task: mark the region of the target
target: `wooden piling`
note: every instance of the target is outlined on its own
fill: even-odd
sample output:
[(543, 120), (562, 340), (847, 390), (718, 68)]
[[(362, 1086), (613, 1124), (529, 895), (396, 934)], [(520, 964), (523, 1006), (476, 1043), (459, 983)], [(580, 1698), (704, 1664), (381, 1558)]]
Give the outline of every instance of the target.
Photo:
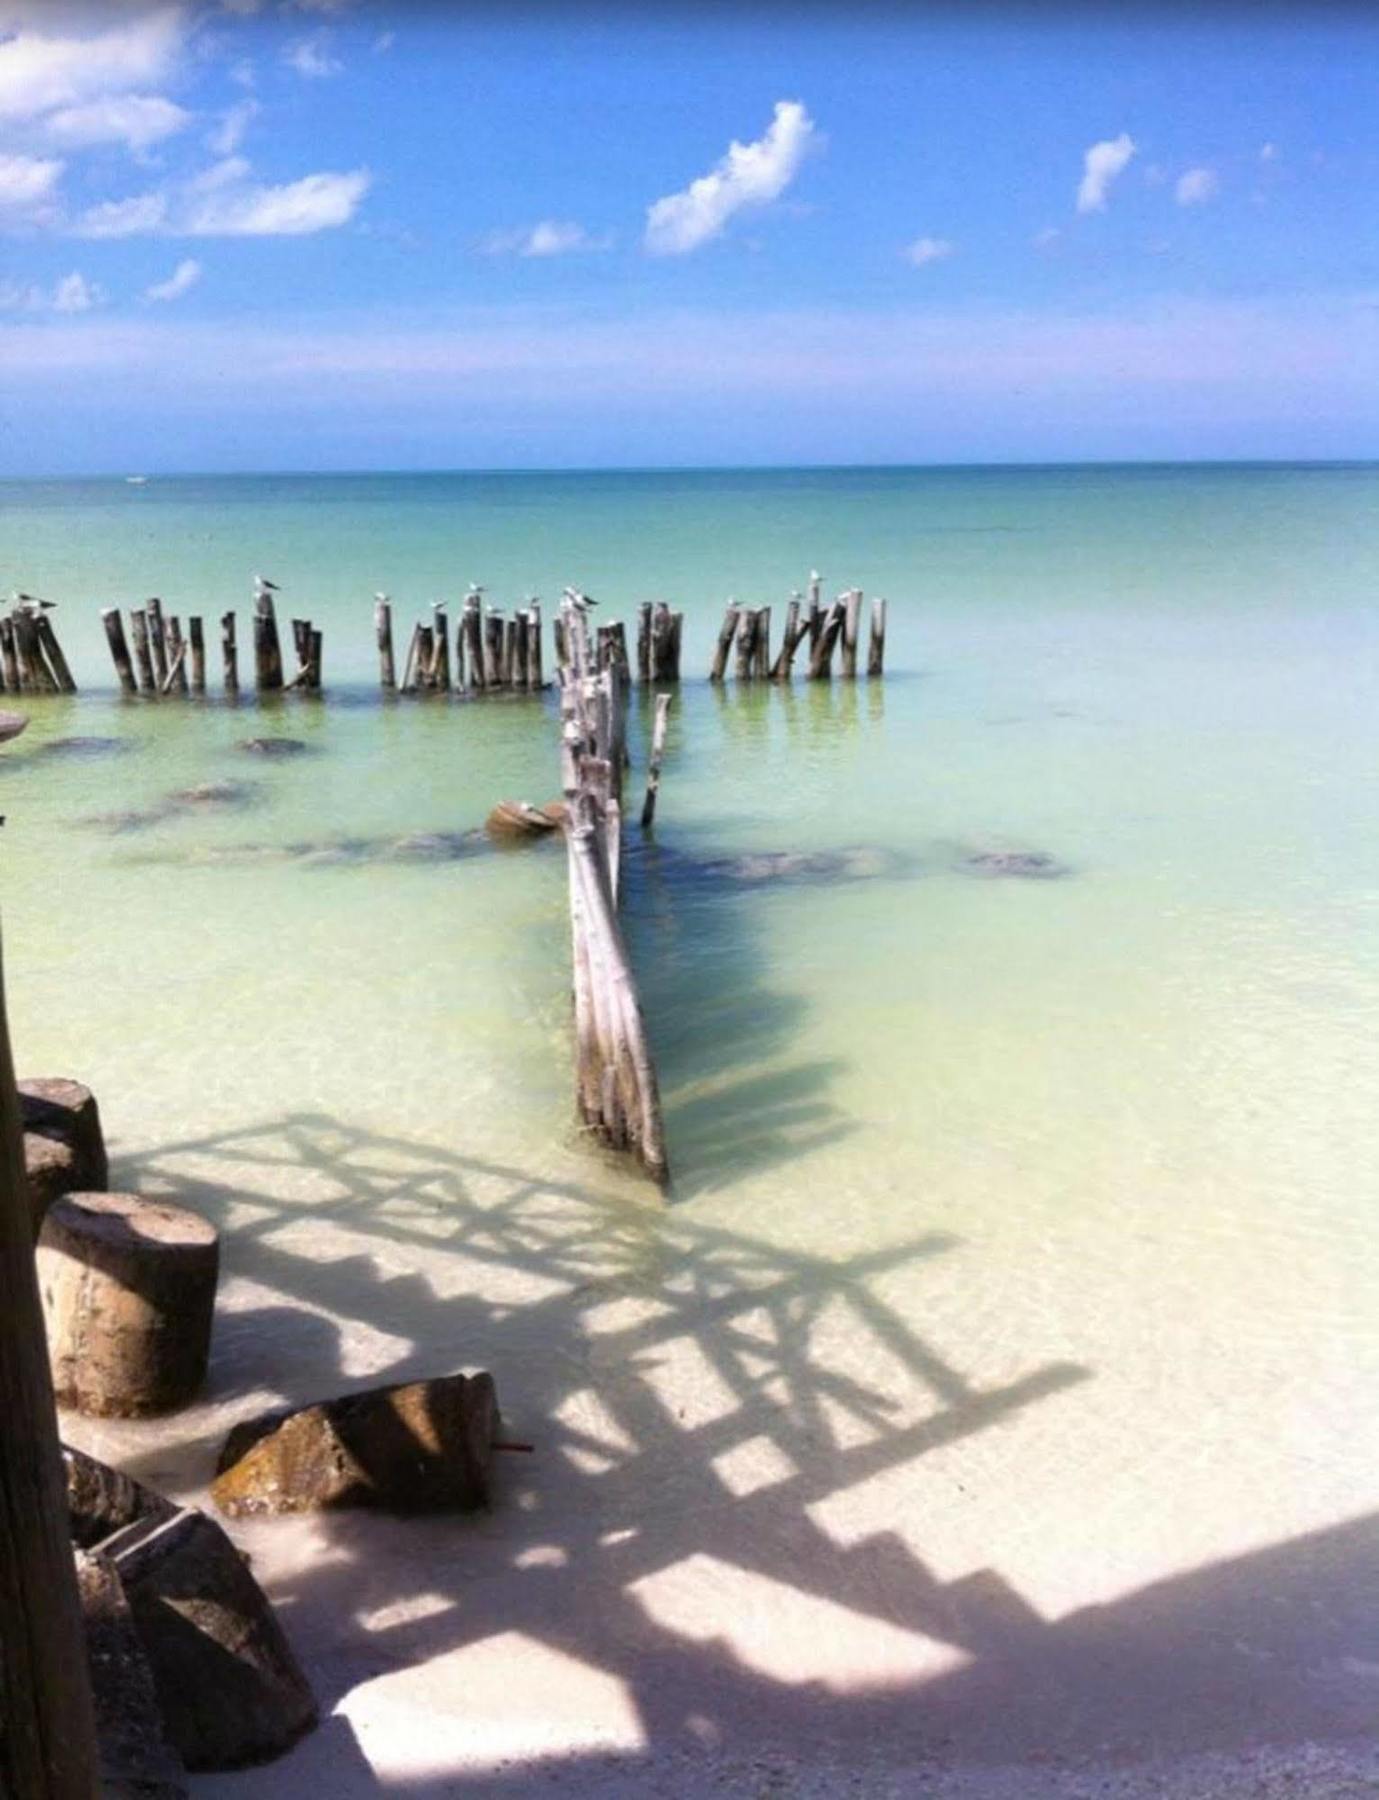
[(228, 611), (221, 617), (222, 651), (224, 678), (224, 688), (227, 695), (237, 695), (239, 689), (236, 632), (236, 616), (234, 611)]
[(187, 645), (181, 631), (180, 619), (176, 616), (170, 616), (167, 621), (168, 675), (165, 692), (174, 687), (182, 694), (188, 693), (187, 660)]
[(454, 649), (452, 679), (454, 692), (462, 692), (467, 689), (465, 646), (466, 636), (463, 612), (457, 623)]
[(448, 616), (444, 602), (434, 602), (433, 607), (433, 650), (431, 674), (433, 687), (440, 691), (449, 692), (451, 685)]
[(137, 693), (137, 684), (130, 656), (121, 614), (118, 607), (103, 608), (101, 615), (113, 661), (122, 690), (126, 694)]
[(396, 691), (391, 605), (386, 595), (380, 594), (375, 597), (375, 618), (376, 638), (380, 664), (380, 685), (384, 691)]
[(668, 713), (672, 696), (668, 693), (660, 693), (656, 697), (651, 748), (648, 766), (647, 786), (641, 818), (642, 831), (650, 830), (653, 823), (667, 732)]
[(273, 597), (266, 588), (260, 587), (256, 595), (254, 625), (254, 644), (257, 688), (261, 691), (277, 691), (282, 689), (283, 679), (281, 652)]
[(150, 647), (155, 683), (160, 693), (167, 675), (168, 659), (165, 624), (161, 600), (155, 596), (146, 602)]
[(484, 682), (486, 688), (495, 689), (502, 685), (502, 669), (504, 638), (504, 624), (500, 613), (495, 608), (489, 608), (484, 621)]
[(808, 589), (808, 633), (811, 656), (817, 648), (823, 627), (823, 612), (821, 600), (822, 586), (822, 579), (817, 571), (811, 571)]
[(152, 658), (147, 612), (141, 608), (131, 611), (130, 619), (135, 659), (140, 689), (146, 693), (156, 694), (158, 690)]
[(763, 680), (770, 677), (770, 632), (772, 608), (768, 606), (759, 610), (757, 630), (755, 636), (753, 673), (755, 677)]
[(859, 587), (847, 591), (843, 598), (844, 612), (841, 639), (840, 673), (847, 679), (855, 679), (857, 674), (860, 615), (863, 594)]
[(875, 597), (872, 602), (867, 673), (869, 678), (881, 677), (883, 673), (886, 626), (886, 615), (887, 601), (882, 597)]
[(781, 681), (789, 678), (795, 652), (802, 635), (800, 620), (801, 608), (801, 596), (794, 594), (788, 604), (783, 637), (780, 650), (770, 672), (772, 681)]
[(743, 612), (737, 641), (736, 674), (738, 681), (745, 681), (751, 678), (755, 665), (755, 649), (759, 618), (758, 609), (750, 608)]
[(528, 686), (530, 691), (539, 693), (544, 688), (542, 636), (542, 616), (540, 601), (533, 598), (528, 609)]
[(57, 638), (55, 628), (45, 612), (40, 611), (34, 619), (41, 648), (54, 675), (59, 691), (66, 693), (76, 693), (77, 686)]
[(843, 627), (845, 604), (840, 600), (835, 602), (829, 610), (811, 655), (808, 673), (810, 679), (829, 679), (831, 675), (831, 663), (835, 645)]
[(727, 664), (735, 635), (739, 627), (740, 613), (735, 603), (730, 600), (725, 611), (724, 619), (719, 634), (709, 676), (710, 682), (722, 682), (725, 676)]
[(17, 693), (22, 691), (23, 684), (20, 670), (12, 621), (8, 617), (0, 618), (0, 662), (3, 666), (6, 691)]
[(510, 679), (513, 686), (524, 691), (530, 687), (528, 668), (529, 644), (529, 627), (526, 613), (519, 608), (514, 610), (513, 627), (514, 646)]
[(322, 631), (313, 627), (310, 636), (307, 685), (313, 691), (319, 691), (321, 687), (321, 674), (323, 639)]
[(651, 628), (652, 608), (651, 603), (645, 602), (638, 605), (637, 614), (638, 619), (636, 641), (637, 677), (639, 684), (649, 684), (651, 680)]
[(401, 691), (407, 693), (415, 691), (419, 658), (421, 626), (419, 622), (414, 626), (405, 661)]
[(671, 614), (670, 637), (670, 670), (668, 678), (678, 683), (681, 678), (681, 652), (683, 635), (684, 615), (682, 611), (676, 611)]
[(0, 1749), (0, 1793), (21, 1800), (92, 1800), (100, 1788), (93, 1708), (69, 1531), (66, 1490), (33, 1251), (33, 1227), (24, 1165), (20, 1113), (0, 978), (0, 1420), (0, 1693), (4, 1696)]
[(417, 691), (430, 691), (433, 684), (432, 665), (434, 650), (434, 633), (430, 626), (419, 623), (416, 632), (416, 662), (413, 685)]
[(202, 618), (198, 615), (191, 615), (188, 622), (191, 670), (191, 689), (193, 693), (204, 694), (206, 687), (206, 661)]
[(16, 641), (20, 648), (21, 666), (27, 665), (29, 673), (29, 691), (51, 693), (60, 692), (58, 680), (46, 661), (37, 623), (33, 615), (22, 607), (16, 609), (12, 615), (15, 627)]
[(484, 658), (484, 638), (480, 596), (475, 592), (466, 597), (464, 613), (464, 626), (468, 657), (468, 679), (471, 692), (484, 692), (486, 685)]

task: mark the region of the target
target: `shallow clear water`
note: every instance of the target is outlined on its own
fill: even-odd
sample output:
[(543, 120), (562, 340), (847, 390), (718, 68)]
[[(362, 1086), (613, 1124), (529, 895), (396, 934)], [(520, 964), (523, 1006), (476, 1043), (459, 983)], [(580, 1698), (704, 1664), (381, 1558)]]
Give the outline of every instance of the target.
[[(82, 696), (34, 705), (28, 734), (0, 754), (6, 957), (11, 1027), (24, 1071), (76, 1073), (99, 1091), (119, 1177), (182, 1192), (226, 1223), (227, 1289), (210, 1405), (187, 1426), (112, 1428), (114, 1444), (160, 1478), (194, 1492), (230, 1412), (368, 1373), (486, 1361), (521, 1427), (567, 1457), (564, 1479), (521, 1475), (567, 1517), (638, 1524), (766, 1491), (748, 1530), (664, 1531), (663, 1551), (614, 1587), (670, 1643), (730, 1642), (732, 1667), (777, 1680), (767, 1653), (733, 1638), (749, 1605), (725, 1583), (721, 1614), (682, 1616), (676, 1569), (779, 1541), (756, 1577), (788, 1585), (799, 1559), (838, 1557), (831, 1604), (857, 1607), (855, 1541), (888, 1532), (941, 1584), (993, 1567), (1045, 1619), (1355, 1517), (1373, 1506), (1379, 967), (1375, 593), (1379, 593), (1379, 468), (1355, 466), (171, 480), (0, 486), (0, 519), (18, 585), (51, 598)], [(548, 798), (558, 779), (551, 700), (381, 704), (373, 688), (372, 590), (392, 593), (399, 625), (474, 579), (500, 604), (576, 580), (612, 615), (664, 594), (688, 615), (655, 843), (630, 845), (626, 916), (662, 1082), (675, 1183), (668, 1206), (580, 1142), (571, 1124), (565, 877), (560, 845), (415, 861), (397, 839), (474, 829), (499, 797)], [(325, 702), (128, 704), (113, 694), (97, 608), (159, 592), (171, 612), (241, 610), (260, 569), (325, 630)], [(783, 608), (813, 568), (891, 600), (886, 682), (715, 690), (702, 680), (726, 595)], [(95, 816), (152, 810), (168, 792), (224, 780), (253, 784), (235, 807), (191, 807), (117, 830)], [(755, 852), (856, 850), (859, 873), (751, 879)], [(1046, 852), (1066, 871), (1057, 879), (981, 878), (965, 859), (988, 849)], [(587, 1655), (632, 1690), (643, 1742), (662, 1732), (628, 1660), (600, 1639)], [(624, 1444), (590, 1474), (593, 1395), (616, 1411)], [(235, 748), (245, 736), (283, 731), (310, 752), (270, 763)], [(71, 734), (119, 740), (113, 754), (43, 754)], [(960, 1415), (951, 1435), (912, 1435), (934, 1412)], [(1031, 1521), (1078, 1518), (1078, 1543)], [(975, 1392), (1009, 1396), (962, 1424)], [(930, 1608), (905, 1628), (942, 1638)]]

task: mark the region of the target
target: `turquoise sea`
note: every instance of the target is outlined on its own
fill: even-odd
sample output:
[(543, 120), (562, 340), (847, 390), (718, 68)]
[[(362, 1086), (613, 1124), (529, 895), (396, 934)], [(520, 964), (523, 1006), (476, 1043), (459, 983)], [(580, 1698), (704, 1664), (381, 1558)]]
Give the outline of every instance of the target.
[[(930, 1687), (959, 1746), (968, 1728), (954, 1662), (1018, 1651), (963, 1624), (960, 1584), (993, 1568), (1058, 1646), (1059, 1620), (1358, 1519), (1374, 1509), (1379, 1240), (1379, 691), (1379, 466), (1203, 466), (190, 478), (0, 484), (8, 584), (50, 598), (81, 695), (21, 705), (33, 722), (0, 756), (5, 957), (11, 1027), (22, 1072), (77, 1074), (99, 1092), (119, 1180), (182, 1195), (225, 1226), (225, 1303), (208, 1405), (182, 1423), (104, 1428), (130, 1465), (190, 1494), (204, 1483), (220, 1426), (254, 1406), (373, 1375), (482, 1362), (538, 1455), (494, 1532), (515, 1596), (478, 1633), (423, 1605), (379, 1626), (401, 1565), (337, 1540), (359, 1583), (310, 1590), (281, 1535), (255, 1552), (299, 1600), (300, 1631), (364, 1694), (381, 1632), (395, 1661), (437, 1660), (560, 1617), (559, 1650), (622, 1685), (642, 1748), (676, 1731), (644, 1688), (647, 1650), (716, 1661), (720, 1732), (807, 1729), (784, 1704), (792, 1681), (752, 1642), (742, 1574), (943, 1649), (878, 1669), (878, 1690)], [(413, 834), (467, 833), (500, 797), (545, 800), (559, 785), (554, 700), (383, 701), (377, 691), (371, 596), (391, 594), (399, 629), (477, 581), (498, 605), (581, 585), (608, 619), (662, 596), (686, 611), (685, 651), (654, 840), (629, 839), (626, 920), (661, 1078), (674, 1183), (667, 1202), (579, 1140), (573, 1121), (563, 849), (427, 854)], [(324, 630), (325, 698), (223, 701), (179, 704), (120, 700), (97, 614), (157, 594), (181, 616), (239, 608), (243, 663), (255, 572)], [(704, 678), (726, 597), (783, 608), (811, 573), (890, 601), (885, 681), (713, 689)], [(1116, 1744), (1214, 1750), (1220, 1735), (1181, 1703), (1105, 1726)], [(1339, 1639), (1297, 1729), (1325, 1736), (1369, 1703)], [(527, 1612), (522, 1522), (539, 1514), (553, 1576)], [(928, 1597), (907, 1610), (905, 1581), (856, 1548), (881, 1533)], [(1262, 1697), (1294, 1639), (1259, 1613)], [(223, 781), (247, 784), (234, 805), (166, 805), (167, 795)], [(991, 875), (988, 851), (1042, 853), (1056, 873)], [(235, 747), (262, 733), (301, 738), (307, 753), (267, 762)], [(797, 1642), (824, 1644), (838, 1625), (801, 1614)], [(634, 701), (634, 787), (648, 710)], [(1066, 1719), (1069, 1754), (1100, 1729)], [(825, 853), (792, 873), (768, 853)]]

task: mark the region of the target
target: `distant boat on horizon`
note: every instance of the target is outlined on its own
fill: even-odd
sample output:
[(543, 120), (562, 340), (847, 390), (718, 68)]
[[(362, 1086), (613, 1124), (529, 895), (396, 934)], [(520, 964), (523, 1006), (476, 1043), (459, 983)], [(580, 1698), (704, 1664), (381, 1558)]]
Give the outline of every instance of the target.
[(132, 475), (124, 478), (125, 482), (130, 485), (144, 485), (148, 482), (148, 477), (144, 475)]

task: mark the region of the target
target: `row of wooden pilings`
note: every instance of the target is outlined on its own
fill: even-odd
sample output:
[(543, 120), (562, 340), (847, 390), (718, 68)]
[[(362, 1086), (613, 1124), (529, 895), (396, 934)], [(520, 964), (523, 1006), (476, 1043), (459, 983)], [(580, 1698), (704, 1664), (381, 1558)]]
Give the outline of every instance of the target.
[(17, 694), (76, 693), (76, 684), (59, 643), (45, 603), (17, 593), (8, 612), (0, 616), (0, 691)]
[[(710, 671), (710, 681), (723, 682), (736, 636), (736, 679), (789, 680), (799, 647), (808, 640), (808, 678), (831, 679), (835, 648), (839, 655), (839, 672), (845, 679), (857, 677), (863, 590), (849, 588), (825, 608), (821, 601), (821, 577), (812, 574), (806, 612), (803, 594), (793, 594), (788, 604), (783, 640), (773, 660), (770, 642), (772, 608), (743, 608), (730, 600), (720, 631)], [(883, 675), (887, 601), (879, 596), (872, 601), (867, 668), (869, 678)]]
[[(561, 604), (561, 744), (572, 941), (577, 1109), (584, 1126), (607, 1147), (633, 1153), (650, 1176), (664, 1187), (670, 1177), (659, 1090), (635, 981), (618, 915), (621, 879), (624, 771), (627, 765), (624, 682), (616, 665), (599, 666), (589, 641), (586, 603), (581, 596), (567, 596)], [(643, 826), (649, 826), (654, 811), (670, 696), (658, 695)]]
[[(206, 650), (202, 617), (190, 615), (185, 638), (177, 615), (167, 615), (157, 597), (130, 611), (130, 637), (134, 646), (132, 659), (119, 608), (103, 609), (102, 620), (122, 692), (155, 696), (205, 694), (207, 686)], [(253, 616), (255, 685), (260, 693), (293, 689), (320, 691), (323, 634), (308, 619), (294, 618), (292, 624), (297, 671), (286, 681), (271, 582), (258, 582)], [(224, 690), (229, 695), (240, 691), (236, 614), (230, 610), (220, 618)]]

